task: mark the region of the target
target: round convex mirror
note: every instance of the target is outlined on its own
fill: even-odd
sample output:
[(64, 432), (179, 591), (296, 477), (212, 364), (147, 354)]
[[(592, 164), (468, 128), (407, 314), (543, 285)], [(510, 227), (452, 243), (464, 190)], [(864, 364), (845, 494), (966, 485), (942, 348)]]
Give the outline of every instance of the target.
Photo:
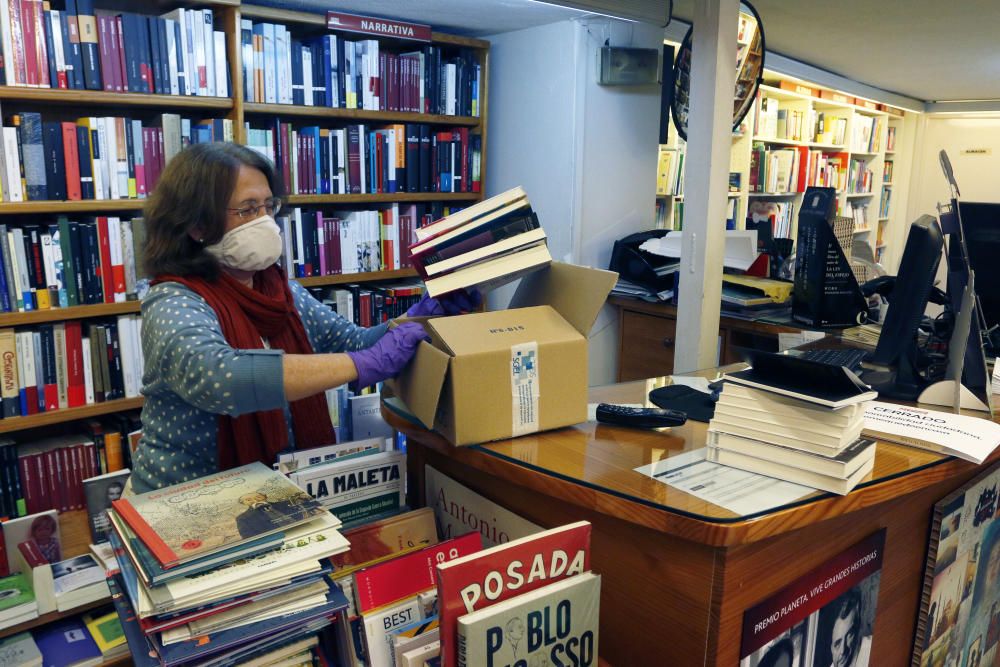
[[(753, 6), (747, 2), (741, 2), (737, 30), (737, 75), (734, 94), (732, 130), (737, 129), (752, 105), (763, 76), (765, 44), (763, 27), (759, 15)], [(675, 62), (674, 89), (672, 97), (671, 112), (678, 135), (686, 141), (687, 136), (690, 96), (690, 81), (692, 36), (693, 28), (689, 28), (683, 40)]]

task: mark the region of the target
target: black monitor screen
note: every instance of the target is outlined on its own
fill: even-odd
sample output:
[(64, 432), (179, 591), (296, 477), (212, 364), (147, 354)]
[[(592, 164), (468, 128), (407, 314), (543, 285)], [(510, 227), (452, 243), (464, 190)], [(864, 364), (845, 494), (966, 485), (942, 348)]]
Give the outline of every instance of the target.
[[(959, 207), (968, 250), (970, 265), (976, 276), (975, 290), (979, 298), (987, 327), (991, 327), (1000, 323), (1000, 289), (996, 289), (1000, 282), (1000, 203), (969, 202), (961, 201)], [(949, 258), (951, 266), (957, 266), (954, 262), (960, 259), (958, 244), (949, 242)]]

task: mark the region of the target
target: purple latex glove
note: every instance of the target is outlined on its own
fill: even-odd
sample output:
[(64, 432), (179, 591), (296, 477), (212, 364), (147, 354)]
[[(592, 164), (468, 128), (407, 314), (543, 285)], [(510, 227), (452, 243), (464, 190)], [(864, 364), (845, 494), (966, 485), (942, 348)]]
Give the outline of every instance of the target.
[(415, 353), (421, 340), (430, 340), (422, 326), (414, 322), (408, 322), (391, 329), (370, 348), (346, 353), (355, 364), (358, 374), (358, 380), (351, 384), (352, 389), (370, 386), (389, 378), (395, 377), (406, 365)]
[(459, 290), (445, 294), (438, 298), (431, 297), (425, 292), (420, 301), (409, 308), (406, 314), (410, 317), (450, 315), (456, 315), (474, 310), (482, 303), (482, 294), (473, 287), (470, 291)]

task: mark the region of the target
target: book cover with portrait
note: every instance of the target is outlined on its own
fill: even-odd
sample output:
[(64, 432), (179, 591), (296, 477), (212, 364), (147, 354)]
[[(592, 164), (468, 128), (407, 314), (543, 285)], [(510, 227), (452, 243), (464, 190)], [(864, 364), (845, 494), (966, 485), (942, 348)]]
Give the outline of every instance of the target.
[(920, 613), (918, 617), (912, 664), (916, 667), (983, 667), (996, 664), (1000, 658), (1000, 501), (1000, 464), (992, 467), (937, 503), (934, 508)]
[(112, 506), (164, 567), (169, 567), (259, 537), (275, 533), (306, 522), (325, 511), (321, 505), (283, 475), (257, 462), (161, 489), (114, 501)]
[(754, 606), (744, 613), (739, 667), (868, 667), (876, 614), (886, 531), (882, 529), (849, 548)]
[(112, 502), (120, 498), (123, 492), (130, 473), (129, 468), (83, 480), (83, 486), (89, 519), (92, 543), (96, 544), (108, 541), (108, 533), (111, 529), (108, 514)]

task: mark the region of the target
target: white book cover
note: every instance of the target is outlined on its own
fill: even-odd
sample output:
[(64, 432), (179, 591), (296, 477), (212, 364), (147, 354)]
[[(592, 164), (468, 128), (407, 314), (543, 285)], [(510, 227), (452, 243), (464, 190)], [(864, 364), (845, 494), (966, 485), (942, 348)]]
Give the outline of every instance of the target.
[(398, 627), (409, 624), (421, 618), (421, 605), (416, 596), (402, 602), (370, 612), (362, 614), (365, 641), (368, 651), (368, 665), (384, 667), (392, 664), (392, 656), (387, 639), (388, 632)]
[(203, 21), (199, 10), (188, 10), (187, 17), (191, 24), (191, 42), (190, 46), (192, 62), (195, 68), (195, 78), (197, 95), (204, 96), (208, 95), (207, 80), (207, 63), (203, 39)]
[(600, 576), (590, 573), (583, 573), (518, 596), (459, 618), (457, 642), (457, 664), (461, 667), (489, 665), (540, 665), (597, 664), (598, 655)]
[[(3, 127), (3, 146), (6, 172), (4, 176), (7, 187), (3, 193), (9, 201), (18, 202), (24, 201), (24, 193), (21, 185), (20, 172), (17, 144), (18, 144), (18, 131), (16, 127)], [(8, 72), (13, 68), (7, 68)]]
[(430, 660), (440, 655), (440, 642), (435, 640), (413, 649), (407, 651), (401, 654), (400, 660), (397, 664), (397, 667), (424, 667), (429, 664)]
[(399, 509), (403, 506), (405, 487), (404, 480), (405, 452), (392, 451), (380, 453), (318, 465), (289, 475), (290, 479), (337, 516), (345, 524)]
[[(117, 178), (112, 178), (112, 171), (116, 153), (109, 139), (106, 124), (106, 118), (97, 116), (94, 120), (97, 136), (97, 140), (99, 144), (101, 177), (105, 198), (117, 199), (118, 195)], [(94, 169), (99, 168), (95, 161)]]
[(202, 37), (205, 54), (207, 95), (212, 96), (217, 96), (217, 92), (215, 80), (215, 70), (216, 64), (213, 31), (214, 33), (214, 15), (212, 9), (202, 9), (201, 11), (203, 24), (202, 29)]
[(85, 387), (85, 404), (95, 404), (95, 396), (93, 378), (92, 355), (88, 353), (90, 346), (90, 341), (89, 337), (82, 337), (82, 348), (85, 352), (83, 355), (84, 381)]
[[(53, 52), (49, 56), (55, 58), (57, 75), (61, 73), (65, 79), (67, 71), (72, 71), (72, 65), (68, 66), (65, 56), (64, 47), (62, 37), (62, 25), (63, 17), (61, 12), (57, 10), (51, 10), (49, 16), (50, 28), (53, 44)], [(58, 81), (52, 81), (50, 88), (56, 88), (61, 87)]]
[(105, 571), (93, 556), (88, 553), (51, 564), (53, 578), (54, 592), (57, 598), (71, 592), (93, 584), (105, 582)]
[(214, 31), (213, 34), (215, 88), (217, 96), (222, 97), (229, 97), (227, 75), (226, 38), (225, 33), (221, 31)]
[(304, 450), (300, 450), (279, 454), (276, 468), (284, 474), (288, 474), (299, 471), (303, 471), (307, 468), (347, 457), (354, 457), (367, 453), (378, 453), (385, 450), (385, 441), (381, 438), (368, 438)]
[(172, 19), (164, 19), (165, 23), (166, 47), (167, 51), (168, 81), (170, 88), (170, 94), (175, 95), (181, 94), (177, 55), (177, 47), (175, 30), (176, 22)]
[(118, 315), (117, 322), (123, 379), (123, 387), (126, 399), (138, 396), (134, 359), (135, 352), (132, 348), (133, 339), (130, 333), (131, 323), (128, 315)]
[[(101, 131), (97, 116), (80, 119), (90, 135), (92, 170), (95, 198), (99, 200), (107, 199), (109, 195), (104, 154), (105, 147), (101, 140)], [(94, 149), (95, 144), (99, 144), (98, 151)]]
[(304, 104), (311, 107), (314, 103), (313, 67), (312, 56), (312, 49), (302, 45), (301, 50), (301, 54), (303, 85), (303, 94)]
[(329, 66), (333, 75), (331, 88), (332, 98), (332, 107), (341, 107), (343, 102), (340, 98), (339, 75), (340, 66), (339, 61), (339, 52), (336, 35), (327, 35), (326, 38), (329, 42), (330, 59)]
[(277, 103), (282, 104), (288, 103), (286, 100), (286, 87), (290, 88), (290, 84), (286, 77), (286, 57), (288, 45), (288, 35), (287, 28), (280, 24), (274, 24), (274, 31), (275, 76), (275, 94)]
[(31, 634), (27, 631), (19, 634), (0, 640), (0, 667), (40, 667), (43, 663), (43, 657)]
[(274, 46), (275, 38), (275, 24), (265, 23), (263, 27), (264, 82), (265, 103), (277, 103), (277, 90), (275, 52)]

